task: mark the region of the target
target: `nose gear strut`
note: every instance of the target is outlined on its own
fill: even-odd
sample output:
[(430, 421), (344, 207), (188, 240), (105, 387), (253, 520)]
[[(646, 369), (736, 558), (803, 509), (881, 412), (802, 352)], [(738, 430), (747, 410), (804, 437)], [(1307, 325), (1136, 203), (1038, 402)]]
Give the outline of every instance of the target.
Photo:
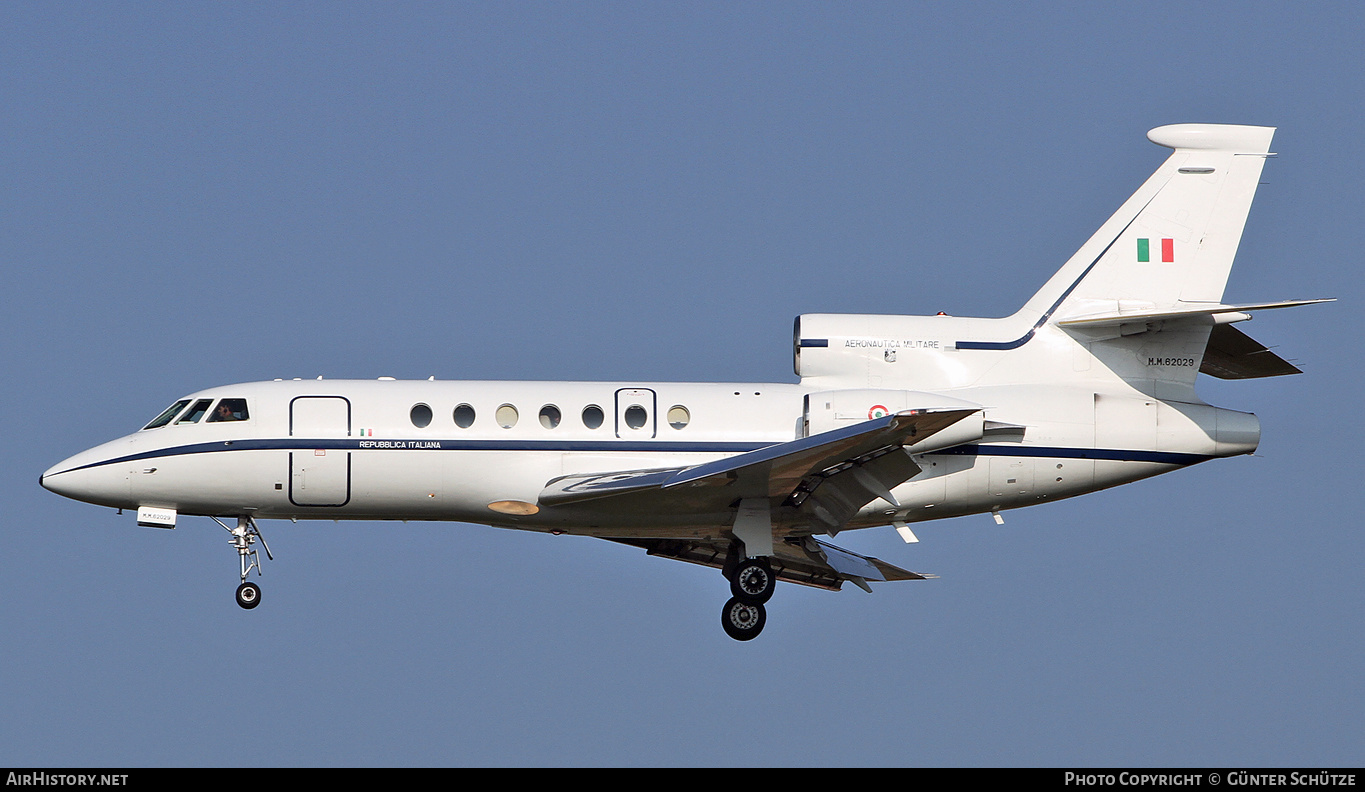
[(262, 570), (257, 550), (252, 546), (259, 539), (269, 560), (273, 560), (273, 555), (259, 530), (253, 517), (249, 515), (242, 515), (237, 518), (236, 528), (230, 528), (217, 517), (210, 517), (232, 535), (230, 542), (236, 549), (239, 555), (241, 583), (236, 592), (237, 603), (244, 609), (252, 609), (259, 604), (261, 595), (259, 585), (247, 581), (248, 574), (254, 569), (259, 577)]

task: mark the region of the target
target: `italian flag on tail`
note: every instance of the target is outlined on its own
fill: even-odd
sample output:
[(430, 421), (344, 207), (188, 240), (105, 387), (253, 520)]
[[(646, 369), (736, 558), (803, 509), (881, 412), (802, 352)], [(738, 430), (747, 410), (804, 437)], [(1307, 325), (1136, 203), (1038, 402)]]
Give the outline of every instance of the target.
[[(1137, 261), (1144, 263), (1151, 261), (1150, 253), (1151, 241), (1149, 238), (1137, 238)], [(1167, 263), (1174, 262), (1174, 240), (1170, 238), (1159, 239), (1161, 248), (1161, 261)]]

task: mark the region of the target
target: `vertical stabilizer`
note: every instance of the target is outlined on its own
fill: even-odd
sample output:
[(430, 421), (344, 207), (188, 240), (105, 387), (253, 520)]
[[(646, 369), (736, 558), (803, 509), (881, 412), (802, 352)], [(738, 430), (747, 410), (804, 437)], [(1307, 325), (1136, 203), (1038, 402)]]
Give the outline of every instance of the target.
[[(1069, 363), (1042, 358), (1030, 360), (1053, 377), (1096, 377), (1106, 371), (1144, 392), (1170, 398), (1195, 400), (1193, 388), (1214, 320), (1209, 316), (1178, 321), (1116, 325), (1104, 329), (1078, 327), (1069, 321), (1078, 317), (1155, 312), (1191, 312), (1220, 304), (1275, 129), (1266, 127), (1179, 123), (1150, 130), (1147, 138), (1174, 151), (1163, 164), (1078, 251), (1013, 318), (1021, 324), (1032, 319), (1033, 332), (1046, 328), (1049, 335), (1065, 330), (1079, 346)], [(958, 347), (993, 348), (991, 344), (969, 344)]]
[(1145, 308), (1173, 308), (1190, 303), (1220, 302), (1275, 129), (1270, 127), (1199, 124), (1179, 124), (1155, 128), (1147, 134), (1152, 142), (1174, 149), (1170, 157), (1027, 304), (1024, 311), (1053, 317)]
[[(798, 320), (795, 337), (797, 373), (807, 382), (822, 387), (906, 387), (915, 390), (1039, 382), (1122, 380), (1140, 391), (1194, 399), (1193, 386), (1215, 321), (1240, 321), (1218, 309), (1275, 129), (1270, 127), (1178, 123), (1150, 130), (1149, 140), (1173, 151), (1143, 184), (1015, 314), (1001, 318), (804, 315)], [(1096, 323), (1093, 318), (1140, 314), (1163, 319)]]

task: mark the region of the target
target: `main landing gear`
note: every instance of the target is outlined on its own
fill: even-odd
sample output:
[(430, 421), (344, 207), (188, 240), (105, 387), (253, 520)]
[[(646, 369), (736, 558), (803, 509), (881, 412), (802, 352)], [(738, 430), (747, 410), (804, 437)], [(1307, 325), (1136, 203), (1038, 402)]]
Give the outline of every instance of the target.
[(723, 607), (721, 618), (722, 627), (731, 638), (741, 641), (751, 640), (761, 632), (766, 622), (766, 610), (764, 605), (774, 594), (777, 579), (766, 557), (741, 559), (732, 569), (722, 570), (729, 579), (733, 596)]
[(250, 514), (237, 517), (237, 524), (235, 528), (231, 528), (216, 517), (211, 518), (232, 535), (230, 542), (238, 551), (241, 570), (241, 583), (236, 591), (236, 603), (244, 609), (253, 609), (259, 604), (261, 596), (260, 586), (247, 580), (249, 573), (254, 569), (258, 575), (262, 572), (257, 550), (252, 546), (259, 538), (269, 560), (273, 560), (273, 555)]

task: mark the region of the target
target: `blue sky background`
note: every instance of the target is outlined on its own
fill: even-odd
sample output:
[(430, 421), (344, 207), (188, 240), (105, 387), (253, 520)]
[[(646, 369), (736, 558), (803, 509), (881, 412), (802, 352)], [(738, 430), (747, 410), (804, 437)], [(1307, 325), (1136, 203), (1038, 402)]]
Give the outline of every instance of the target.
[[(1361, 765), (1365, 760), (1359, 316), (1365, 133), (1365, 8), (1355, 3), (136, 3), (10, 3), (0, 10), (0, 256), (6, 273), (0, 399), (7, 417), (0, 622), (0, 765)], [(37, 475), (65, 456), (136, 429), (179, 395), (212, 385), (281, 377), (791, 381), (791, 318), (802, 312), (1005, 314), (1012, 313), (1165, 158), (1143, 135), (1158, 124), (1205, 121), (1279, 126), (1226, 297), (1231, 301), (1336, 296), (1337, 304), (1261, 314), (1245, 330), (1302, 365), (1302, 377), (1200, 384), (1209, 402), (1259, 414), (1264, 432), (1259, 453), (1032, 510), (919, 525), (920, 545), (905, 546), (890, 528), (843, 534), (837, 543), (941, 579), (832, 593), (784, 585), (758, 641), (734, 643), (718, 627), (727, 588), (718, 573), (590, 539), (534, 535), (461, 524), (262, 524), (277, 560), (266, 564), (262, 607), (247, 613), (233, 603), (237, 561), (222, 529), (199, 517), (166, 532), (41, 490)]]

